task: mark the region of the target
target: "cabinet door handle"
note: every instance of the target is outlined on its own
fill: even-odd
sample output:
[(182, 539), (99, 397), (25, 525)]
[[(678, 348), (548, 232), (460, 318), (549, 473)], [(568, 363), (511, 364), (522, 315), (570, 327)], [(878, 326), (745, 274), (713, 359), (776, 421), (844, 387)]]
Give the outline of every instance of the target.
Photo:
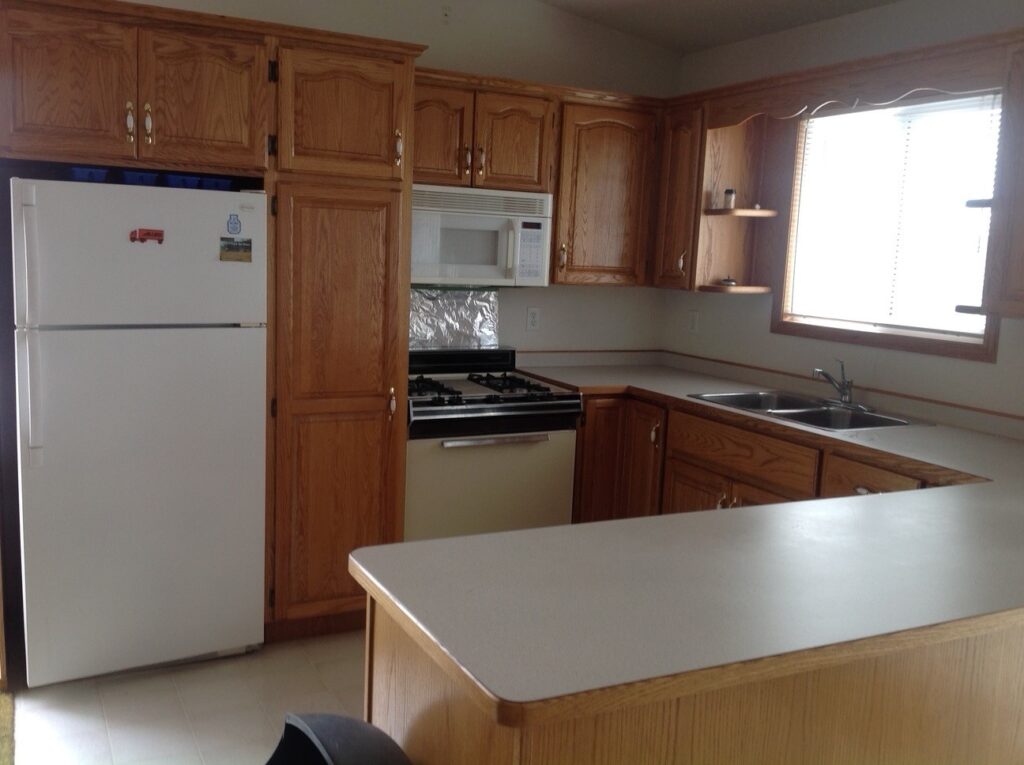
[(853, 488), (856, 495), (860, 495), (862, 496), (874, 494), (879, 492), (874, 491), (867, 487), (862, 485), (860, 485)]
[(567, 243), (562, 243), (560, 247), (559, 262), (559, 269), (565, 269), (567, 264)]
[(126, 101), (126, 110), (125, 121), (127, 133), (126, 139), (128, 143), (135, 143), (135, 111), (133, 101)]
[(397, 410), (396, 388), (391, 387), (388, 394), (389, 398), (388, 402), (389, 420), (393, 418)]
[(464, 148), (464, 174), (469, 175), (472, 169), (472, 151), (467, 144)]
[(659, 445), (658, 433), (661, 426), (660, 422), (653, 424), (650, 433), (650, 441), (657, 449)]
[(687, 251), (683, 251), (683, 253), (679, 257), (677, 263), (678, 270), (680, 274), (685, 273), (685, 264), (687, 253)]
[(147, 145), (151, 145), (155, 143), (154, 130), (154, 122), (151, 104), (147, 102), (144, 105), (144, 131), (145, 135), (144, 140)]
[(728, 497), (727, 493), (722, 493), (721, 497), (719, 498), (715, 509), (724, 509), (726, 501), (727, 501)]
[(397, 129), (395, 131), (395, 158), (394, 162), (396, 166), (400, 166), (402, 162), (404, 151), (404, 139), (401, 130)]
[(740, 503), (740, 499), (738, 497), (734, 497), (732, 501), (728, 506), (728, 508), (734, 508), (738, 507)]
[(483, 177), (485, 166), (485, 149), (482, 147), (478, 149), (479, 155), (479, 163), (477, 172), (479, 176)]

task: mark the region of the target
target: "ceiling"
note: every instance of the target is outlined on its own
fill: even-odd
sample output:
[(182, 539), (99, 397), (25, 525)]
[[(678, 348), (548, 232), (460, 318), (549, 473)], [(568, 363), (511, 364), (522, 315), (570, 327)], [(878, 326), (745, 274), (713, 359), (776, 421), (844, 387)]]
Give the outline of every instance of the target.
[(541, 0), (546, 3), (606, 26), (644, 38), (681, 53), (692, 52), (892, 3), (897, 0)]

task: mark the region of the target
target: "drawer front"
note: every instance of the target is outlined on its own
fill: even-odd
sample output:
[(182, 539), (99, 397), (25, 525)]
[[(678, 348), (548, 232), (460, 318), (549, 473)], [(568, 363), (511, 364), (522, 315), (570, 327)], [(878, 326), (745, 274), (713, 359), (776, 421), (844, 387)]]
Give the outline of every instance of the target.
[(728, 475), (749, 480), (772, 487), (791, 498), (815, 497), (819, 455), (817, 450), (679, 412), (672, 412), (670, 416), (668, 439), (670, 450)]
[(922, 485), (919, 480), (883, 469), (830, 454), (825, 457), (821, 489), (821, 497), (838, 497), (919, 489)]

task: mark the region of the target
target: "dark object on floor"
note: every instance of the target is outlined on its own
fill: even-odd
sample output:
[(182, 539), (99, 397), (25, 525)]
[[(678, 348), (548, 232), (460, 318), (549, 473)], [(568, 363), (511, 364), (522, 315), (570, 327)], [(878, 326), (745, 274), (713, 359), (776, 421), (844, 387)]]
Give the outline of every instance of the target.
[(395, 742), (382, 731), (367, 723), (348, 717), (326, 714), (307, 714), (301, 715), (287, 714), (285, 722), (285, 729), (280, 742), (266, 765), (413, 765)]

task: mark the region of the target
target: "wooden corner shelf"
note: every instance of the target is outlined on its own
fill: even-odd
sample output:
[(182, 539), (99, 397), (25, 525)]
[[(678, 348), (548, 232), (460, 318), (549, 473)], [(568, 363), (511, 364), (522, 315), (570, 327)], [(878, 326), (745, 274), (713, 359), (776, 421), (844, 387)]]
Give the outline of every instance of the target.
[(700, 285), (697, 289), (702, 292), (729, 294), (766, 294), (771, 293), (772, 289), (768, 286), (750, 285), (729, 285), (711, 284), (709, 285)]
[(767, 218), (778, 216), (778, 211), (769, 209), (753, 208), (704, 208), (703, 213), (708, 216), (727, 216), (736, 217)]

